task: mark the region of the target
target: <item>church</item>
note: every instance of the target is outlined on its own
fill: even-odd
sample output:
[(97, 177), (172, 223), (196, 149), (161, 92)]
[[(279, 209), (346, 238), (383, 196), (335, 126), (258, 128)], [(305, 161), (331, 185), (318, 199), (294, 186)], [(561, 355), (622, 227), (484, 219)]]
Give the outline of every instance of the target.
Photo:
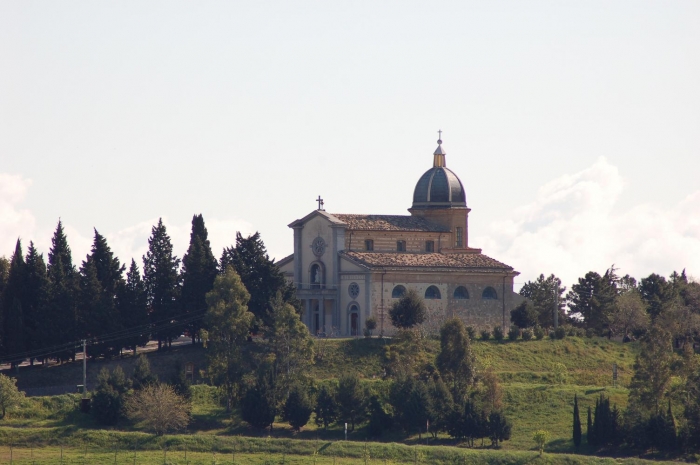
[(317, 199), (318, 209), (289, 224), (294, 233), (293, 254), (279, 261), (278, 265), (286, 278), (295, 284), (297, 297), (302, 303), (302, 320), (314, 335), (337, 336), (355, 336), (363, 334), (364, 322), (373, 315), (378, 323), (374, 334), (390, 335), (395, 331), (388, 314), (390, 307), (409, 289), (415, 289), (425, 300), (428, 315), (422, 328), (435, 334), (446, 319), (456, 317), (477, 329), (491, 329), (500, 324), (504, 329), (509, 325), (510, 311), (523, 299), (513, 291), (513, 280), (519, 273), (509, 266), (482, 253), (481, 249), (469, 246), (468, 221), (469, 212), (464, 187), (458, 176), (446, 166), (446, 154), (441, 140), (437, 140), (438, 146), (433, 155), (433, 166), (420, 177), (415, 187), (409, 215), (352, 214), (334, 214), (324, 211), (321, 196)]

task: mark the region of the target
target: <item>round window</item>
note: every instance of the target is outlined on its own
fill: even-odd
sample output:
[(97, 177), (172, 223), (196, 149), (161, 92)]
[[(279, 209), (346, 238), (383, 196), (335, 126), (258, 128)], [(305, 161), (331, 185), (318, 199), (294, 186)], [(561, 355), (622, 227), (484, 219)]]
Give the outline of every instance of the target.
[(349, 294), (352, 299), (356, 299), (359, 295), (360, 291), (359, 285), (355, 282), (354, 282), (349, 285), (348, 290)]

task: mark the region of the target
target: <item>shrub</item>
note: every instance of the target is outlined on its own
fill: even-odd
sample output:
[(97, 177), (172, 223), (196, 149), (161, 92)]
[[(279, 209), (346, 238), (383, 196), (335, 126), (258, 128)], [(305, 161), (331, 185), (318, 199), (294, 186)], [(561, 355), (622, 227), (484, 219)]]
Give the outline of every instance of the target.
[(557, 339), (563, 339), (566, 337), (567, 333), (566, 329), (565, 328), (560, 326), (554, 330), (554, 337)]
[(533, 438), (535, 442), (540, 455), (542, 455), (545, 445), (549, 438), (549, 432), (544, 430), (539, 430), (534, 433)]
[(585, 334), (587, 338), (591, 338), (595, 336), (595, 330), (592, 328), (588, 328), (585, 330)]
[(480, 337), (482, 341), (487, 341), (489, 340), (491, 336), (491, 332), (488, 330), (482, 330), (480, 334), (482, 335)]
[(23, 399), (25, 394), (17, 389), (16, 384), (16, 379), (7, 376), (3, 374), (0, 374), (0, 407), (2, 411), (2, 418), (4, 418), (7, 410), (17, 407)]
[(415, 289), (409, 289), (400, 299), (393, 304), (389, 311), (390, 318), (393, 325), (397, 328), (408, 329), (421, 324), (425, 320), (427, 311), (424, 302)]
[(150, 384), (158, 382), (158, 378), (151, 372), (149, 360), (143, 353), (136, 360), (132, 377), (133, 386), (136, 391)]
[(371, 316), (365, 320), (365, 324), (364, 333), (365, 337), (371, 337), (372, 335), (372, 331), (376, 329), (377, 325), (377, 321), (375, 316)]
[(499, 341), (499, 342), (503, 340), (505, 336), (502, 328), (500, 325), (496, 325), (498, 326), (495, 326), (492, 333), (495, 340)]
[(299, 432), (303, 426), (307, 424), (313, 410), (313, 402), (309, 397), (305, 388), (301, 386), (297, 385), (293, 386), (285, 403), (283, 409), (283, 417), (292, 427), (294, 431)]
[(101, 424), (106, 425), (115, 425), (121, 415), (125, 396), (131, 386), (131, 381), (126, 378), (120, 365), (118, 366), (110, 373), (107, 368), (103, 368), (98, 375), (98, 385), (92, 399), (92, 410), (96, 420)]
[(467, 334), (470, 340), (471, 341), (475, 340), (477, 336), (477, 332), (476, 329), (472, 326), (467, 326), (466, 328)]
[(514, 341), (517, 340), (517, 339), (520, 334), (520, 332), (519, 328), (515, 326), (511, 326), (508, 333), (508, 337), (510, 341)]
[(521, 335), (523, 340), (528, 341), (532, 339), (533, 337), (533, 331), (531, 328), (527, 328), (522, 331), (522, 335)]
[(534, 329), (533, 333), (535, 337), (537, 340), (541, 340), (544, 338), (545, 334), (545, 333), (544, 329), (538, 326), (537, 325)]
[(170, 431), (174, 431), (186, 428), (190, 418), (191, 405), (185, 398), (177, 394), (171, 386), (164, 384), (149, 384), (138, 391), (127, 401), (125, 409), (128, 417), (134, 421), (142, 422), (145, 427), (160, 436)]
[(548, 331), (549, 338), (552, 340), (554, 340), (556, 338), (555, 333), (553, 330), (549, 330), (551, 331)]

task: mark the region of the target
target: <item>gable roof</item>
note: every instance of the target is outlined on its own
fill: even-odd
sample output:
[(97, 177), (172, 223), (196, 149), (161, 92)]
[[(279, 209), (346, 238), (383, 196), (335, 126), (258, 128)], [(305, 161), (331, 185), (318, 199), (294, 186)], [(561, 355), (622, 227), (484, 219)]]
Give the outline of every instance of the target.
[(514, 272), (513, 268), (492, 258), (480, 253), (456, 254), (430, 253), (395, 253), (344, 251), (340, 255), (367, 268), (416, 268), (420, 269), (429, 268), (445, 268), (499, 273), (508, 272)]
[(321, 216), (323, 217), (333, 224), (341, 226), (345, 224), (335, 216), (326, 212), (325, 210), (315, 210), (310, 213), (304, 217), (296, 220), (288, 225), (289, 228), (299, 227), (315, 216)]
[(401, 215), (374, 215), (352, 214), (333, 214), (332, 216), (346, 224), (348, 229), (357, 230), (380, 231), (403, 231), (436, 232), (450, 232), (449, 228), (431, 222), (424, 218), (419, 216)]

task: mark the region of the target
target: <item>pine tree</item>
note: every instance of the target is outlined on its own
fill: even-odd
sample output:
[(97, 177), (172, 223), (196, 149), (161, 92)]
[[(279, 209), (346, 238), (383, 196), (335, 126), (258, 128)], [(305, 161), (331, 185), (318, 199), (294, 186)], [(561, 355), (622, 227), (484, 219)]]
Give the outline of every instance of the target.
[(587, 412), (587, 440), (588, 444), (592, 446), (596, 445), (596, 441), (595, 434), (593, 427), (591, 407), (589, 405)]
[(315, 421), (317, 426), (326, 428), (337, 419), (338, 411), (338, 407), (336, 401), (336, 393), (332, 386), (322, 385), (316, 400), (315, 413)]
[(274, 261), (269, 258), (264, 244), (257, 232), (246, 238), (237, 232), (235, 247), (229, 247), (224, 249), (220, 262), (220, 268), (222, 272), (228, 264), (234, 267), (251, 296), (248, 307), (256, 318), (256, 330), (258, 329), (257, 325), (270, 326), (272, 322), (272, 306), (275, 298), (279, 292), (283, 301), (291, 304), (299, 314), (301, 310), (300, 303), (296, 298), (293, 286), (285, 281), (284, 277)]
[(284, 405), (283, 412), (282, 411), (284, 420), (288, 421), (290, 425), (297, 433), (308, 423), (313, 409), (313, 403), (309, 396), (305, 387), (298, 385), (294, 385), (291, 389)]
[(134, 351), (135, 356), (137, 347), (145, 345), (149, 339), (149, 331), (147, 328), (149, 322), (149, 318), (147, 306), (147, 295), (145, 285), (141, 278), (140, 272), (136, 263), (133, 259), (127, 274), (126, 284), (120, 289), (118, 301), (118, 306), (121, 323), (121, 327), (128, 331), (130, 334), (121, 341), (121, 346)]
[(581, 425), (577, 395), (575, 394), (574, 404), (573, 419), (573, 440), (577, 449), (580, 446), (581, 442), (582, 433), (581, 429)]
[[(40, 336), (41, 321), (46, 317), (47, 319), (49, 284), (46, 267), (42, 254), (39, 254), (33, 243), (30, 243), (26, 257), (27, 281), (26, 285), (27, 293), (23, 307), (24, 323), (24, 334), (26, 349), (32, 351), (45, 347), (45, 343)], [(34, 358), (29, 361), (33, 364)]]
[[(3, 300), (2, 306), (3, 312), (2, 318), (3, 326), (3, 347), (5, 355), (11, 358), (17, 354), (23, 353), (25, 349), (24, 327), (22, 311), (22, 303), (27, 293), (26, 287), (27, 281), (26, 264), (24, 260), (20, 238), (16, 243), (16, 247), (11, 259), (8, 279), (2, 296)], [(22, 360), (12, 360), (13, 366)]]
[[(78, 282), (77, 273), (73, 265), (71, 250), (68, 244), (60, 219), (52, 239), (52, 246), (49, 252), (47, 271), (50, 283), (50, 302), (46, 318), (42, 319), (40, 327), (40, 337), (45, 341), (47, 346), (71, 343), (77, 340), (77, 304)], [(75, 348), (67, 348), (54, 356), (60, 361), (75, 357)]]
[[(187, 317), (201, 315), (206, 311), (206, 293), (212, 290), (217, 273), (217, 262), (212, 252), (202, 214), (193, 216), (189, 248), (182, 260), (182, 274), (181, 313)], [(201, 320), (197, 319), (187, 324), (187, 329), (194, 344), (201, 325)]]
[[(144, 264), (144, 281), (146, 288), (151, 318), (155, 325), (163, 325), (175, 320), (177, 316), (180, 278), (178, 272), (180, 261), (173, 253), (173, 246), (161, 218), (158, 224), (152, 228), (152, 234), (148, 240), (149, 250), (143, 258)], [(180, 334), (181, 329), (174, 327), (166, 327), (161, 329), (153, 336), (157, 337), (159, 350), (164, 342), (170, 345), (173, 338)]]

